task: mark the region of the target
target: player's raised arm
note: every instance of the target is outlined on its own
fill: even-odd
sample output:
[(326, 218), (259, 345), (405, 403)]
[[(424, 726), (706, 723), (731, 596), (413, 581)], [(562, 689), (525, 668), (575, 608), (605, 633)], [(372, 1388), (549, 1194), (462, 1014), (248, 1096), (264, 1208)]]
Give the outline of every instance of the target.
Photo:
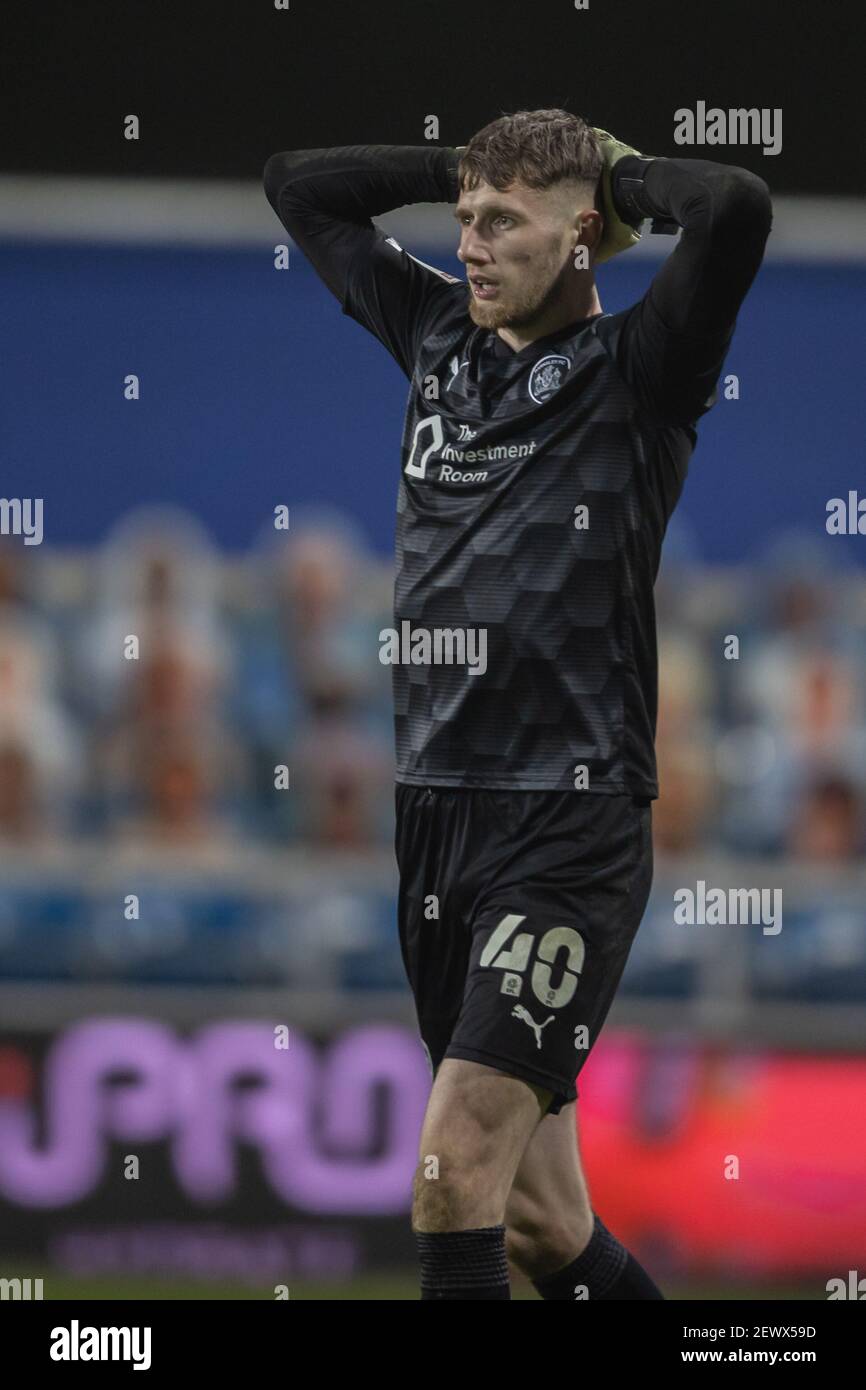
[(273, 155), (264, 168), (264, 186), (268, 199), (296, 243), (345, 311), (380, 339), (410, 376), (418, 337), (442, 291), (455, 284), (452, 278), (414, 259), (371, 222), (373, 217), (413, 202), (456, 202), (458, 152), (450, 148), (376, 145), (286, 152)]
[(636, 222), (645, 217), (673, 221), (683, 229), (677, 245), (653, 279), (646, 296), (626, 315), (616, 353), (621, 370), (645, 405), (661, 418), (683, 423), (696, 420), (708, 407), (735, 327), (738, 311), (761, 263), (772, 220), (772, 204), (766, 182), (745, 169), (704, 160), (646, 159), (631, 154), (617, 161), (612, 172), (612, 192), (616, 208), (625, 221)]

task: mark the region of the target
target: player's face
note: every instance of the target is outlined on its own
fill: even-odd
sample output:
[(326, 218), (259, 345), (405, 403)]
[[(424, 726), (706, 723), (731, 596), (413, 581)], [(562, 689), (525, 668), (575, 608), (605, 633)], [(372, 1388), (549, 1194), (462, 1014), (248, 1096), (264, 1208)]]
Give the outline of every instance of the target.
[(490, 330), (506, 327), (528, 327), (563, 293), (568, 278), (573, 275), (574, 250), (580, 235), (580, 197), (574, 184), (564, 183), (545, 190), (532, 189), (515, 182), (505, 193), (482, 181), (475, 189), (461, 192), (455, 215), (461, 230), (458, 257), (466, 267), (469, 286), (469, 313), (475, 324)]

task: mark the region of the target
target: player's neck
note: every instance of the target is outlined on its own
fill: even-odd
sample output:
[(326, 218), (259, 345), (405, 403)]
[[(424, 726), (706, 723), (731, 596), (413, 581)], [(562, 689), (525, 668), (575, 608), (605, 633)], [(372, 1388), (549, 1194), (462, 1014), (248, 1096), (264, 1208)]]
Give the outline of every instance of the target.
[(560, 329), (602, 312), (599, 296), (594, 281), (587, 285), (574, 287), (572, 292), (546, 307), (535, 319), (518, 327), (504, 326), (496, 330), (499, 337), (516, 353), (540, 338), (546, 337)]

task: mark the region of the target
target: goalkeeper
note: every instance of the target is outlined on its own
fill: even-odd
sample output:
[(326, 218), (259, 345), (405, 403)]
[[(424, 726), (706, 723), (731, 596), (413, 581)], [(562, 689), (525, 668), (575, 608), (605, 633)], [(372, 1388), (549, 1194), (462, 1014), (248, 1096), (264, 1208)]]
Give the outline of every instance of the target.
[[(399, 477), (394, 629), (420, 636), (416, 660), (394, 659), (399, 939), (434, 1080), (422, 1132), (413, 1208), (424, 1300), (509, 1299), (508, 1255), (550, 1301), (659, 1299), (653, 1280), (593, 1211), (577, 1145), (576, 1079), (605, 1021), (648, 899), (652, 875), (652, 803), (658, 794), (655, 749), (657, 662), (653, 590), (665, 528), (683, 487), (700, 419), (710, 407), (742, 302), (758, 270), (772, 219), (768, 188), (747, 170), (704, 160), (646, 158), (563, 110), (503, 115), (461, 149), (367, 145), (273, 155), (265, 169), (266, 192), (279, 217), (345, 312), (383, 343), (410, 381)], [(370, 220), (406, 203), (454, 202), (465, 283), (416, 259)], [(595, 266), (633, 244), (644, 218), (683, 230), (638, 303), (616, 314), (602, 312)], [(441, 632), (485, 643), (485, 664), (422, 659)]]

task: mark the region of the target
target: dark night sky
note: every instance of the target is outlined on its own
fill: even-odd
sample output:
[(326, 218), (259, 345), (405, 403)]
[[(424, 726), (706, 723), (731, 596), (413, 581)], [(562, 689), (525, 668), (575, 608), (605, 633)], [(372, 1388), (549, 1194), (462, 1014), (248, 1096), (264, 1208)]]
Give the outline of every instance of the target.
[[(572, 0), (368, 0), (292, 0), (288, 13), (275, 11), (271, 0), (83, 0), (20, 1), (4, 14), (0, 84), (0, 169), (11, 171), (258, 178), (266, 156), (276, 149), (350, 143), (422, 143), (424, 116), (439, 116), (441, 143), (458, 144), (501, 111), (562, 104), (649, 153), (717, 157), (755, 169), (779, 192), (865, 194), (860, 83), (862, 36), (856, 36), (853, 5), (784, 0), (591, 0), (588, 12), (575, 11)], [(685, 150), (672, 144), (673, 112), (701, 100), (715, 106), (783, 108), (783, 151), (770, 159), (755, 148)], [(122, 139), (122, 117), (139, 114), (143, 126), (138, 143)]]

